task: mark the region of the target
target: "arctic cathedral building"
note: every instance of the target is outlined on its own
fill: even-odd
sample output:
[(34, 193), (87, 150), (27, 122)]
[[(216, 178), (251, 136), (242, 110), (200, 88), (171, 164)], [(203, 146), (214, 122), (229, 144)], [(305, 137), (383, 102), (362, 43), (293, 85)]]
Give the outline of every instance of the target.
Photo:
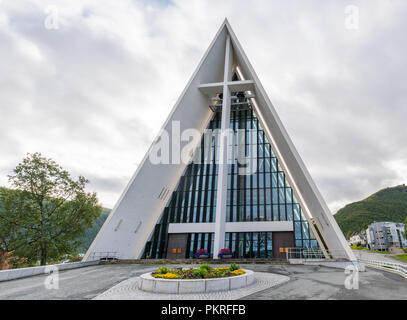
[(179, 259), (194, 258), (197, 252), (204, 252), (215, 259), (223, 257), (219, 253), (226, 252), (235, 258), (284, 258), (304, 252), (316, 253), (327, 259), (356, 260), (337, 224), (293, 144), (227, 20), (225, 20), (146, 155), (86, 254), (84, 260), (105, 258), (128, 259)]

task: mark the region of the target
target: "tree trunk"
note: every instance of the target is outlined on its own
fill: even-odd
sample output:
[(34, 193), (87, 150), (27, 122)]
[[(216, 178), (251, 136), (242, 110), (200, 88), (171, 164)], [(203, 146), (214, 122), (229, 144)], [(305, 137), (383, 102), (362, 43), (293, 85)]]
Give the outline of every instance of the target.
[(47, 254), (47, 245), (45, 241), (44, 243), (45, 233), (45, 221), (43, 207), (43, 199), (42, 197), (40, 201), (39, 201), (41, 216), (41, 239), (42, 241), (40, 246), (41, 250), (41, 256), (40, 265), (42, 266), (46, 265)]
[(41, 244), (41, 256), (40, 265), (42, 266), (46, 265), (47, 255), (47, 249), (46, 244)]

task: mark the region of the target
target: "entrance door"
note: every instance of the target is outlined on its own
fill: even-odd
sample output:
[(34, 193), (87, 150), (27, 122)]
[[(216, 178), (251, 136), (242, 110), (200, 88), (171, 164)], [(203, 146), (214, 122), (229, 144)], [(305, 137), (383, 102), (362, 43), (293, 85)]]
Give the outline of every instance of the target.
[(272, 236), (273, 242), (273, 257), (276, 258), (282, 259), (286, 259), (285, 247), (286, 248), (290, 248), (294, 247), (294, 233), (292, 232), (273, 232)]
[(168, 244), (167, 255), (167, 259), (185, 259), (186, 255), (186, 249), (188, 233), (172, 233), (168, 235)]

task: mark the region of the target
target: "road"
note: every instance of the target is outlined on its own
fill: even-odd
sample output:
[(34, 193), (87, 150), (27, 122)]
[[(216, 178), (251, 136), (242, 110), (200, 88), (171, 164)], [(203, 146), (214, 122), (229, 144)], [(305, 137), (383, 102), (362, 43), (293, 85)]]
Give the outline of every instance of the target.
[[(243, 299), (267, 299), (357, 299), (407, 299), (407, 280), (398, 275), (383, 271), (367, 268), (367, 272), (360, 272), (359, 290), (348, 290), (343, 286), (346, 276), (343, 269), (314, 266), (290, 265), (248, 264), (241, 267), (260, 272), (268, 272), (286, 275), (290, 277), (290, 281), (278, 286), (258, 292)], [(91, 299), (122, 281), (156, 269), (158, 265), (146, 265), (125, 264), (121, 265), (99, 265), (59, 272), (59, 289), (46, 289), (44, 283), (48, 275), (42, 275), (3, 282), (0, 282), (0, 299), (32, 299), (36, 300), (51, 299)]]

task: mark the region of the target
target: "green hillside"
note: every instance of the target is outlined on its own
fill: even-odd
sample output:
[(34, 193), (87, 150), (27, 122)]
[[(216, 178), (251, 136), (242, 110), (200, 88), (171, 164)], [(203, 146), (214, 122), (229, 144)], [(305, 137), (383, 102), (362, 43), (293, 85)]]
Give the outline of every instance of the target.
[(86, 253), (87, 250), (96, 236), (98, 232), (101, 228), (108, 216), (111, 211), (111, 209), (103, 208), (102, 212), (98, 219), (96, 219), (92, 227), (92, 228), (87, 229), (85, 232), (85, 236), (80, 239), (82, 243), (82, 245), (78, 248), (78, 252), (81, 253)]
[(366, 228), (371, 222), (377, 221), (404, 222), (407, 216), (407, 188), (404, 184), (396, 187), (386, 188), (375, 193), (364, 200), (352, 203), (339, 210), (334, 216), (346, 237), (351, 233), (357, 232)]

